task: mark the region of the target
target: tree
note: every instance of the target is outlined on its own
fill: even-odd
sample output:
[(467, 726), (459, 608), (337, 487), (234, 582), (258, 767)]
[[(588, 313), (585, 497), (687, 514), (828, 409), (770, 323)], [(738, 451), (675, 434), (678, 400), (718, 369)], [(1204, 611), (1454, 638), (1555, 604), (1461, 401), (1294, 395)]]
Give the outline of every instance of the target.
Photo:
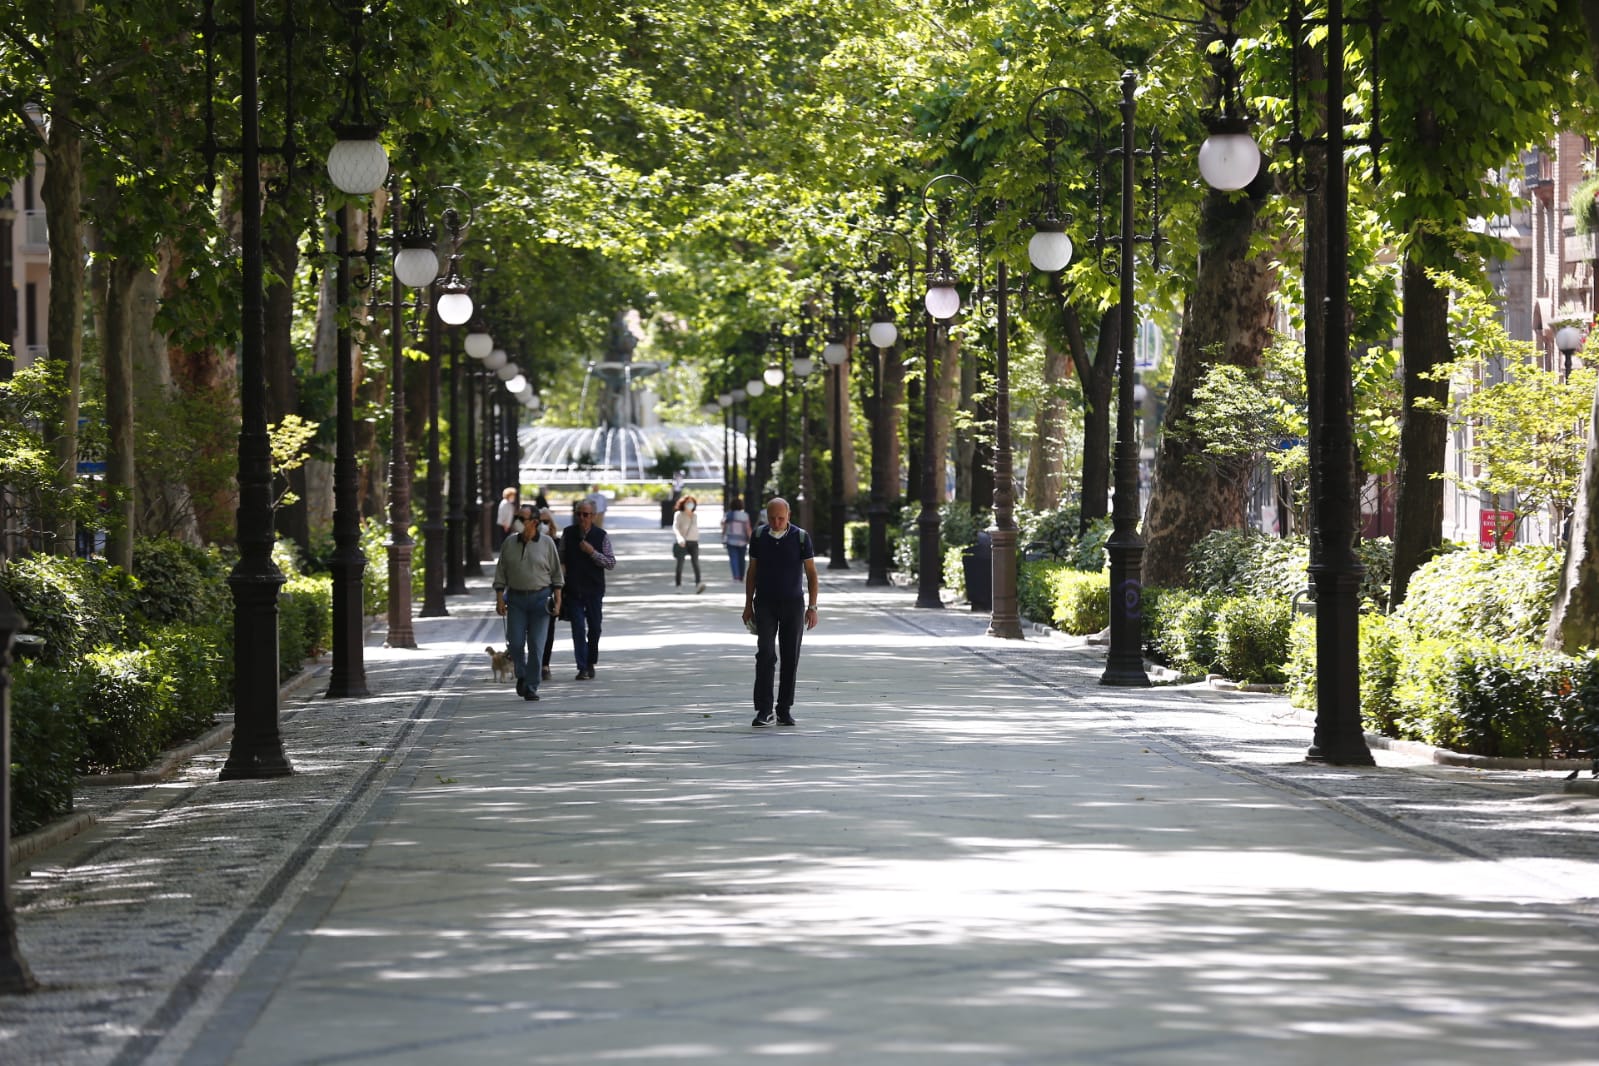
[(1409, 578), (1439, 547), (1442, 536), (1444, 464), (1448, 426), (1443, 410), (1449, 382), (1434, 371), (1451, 361), (1446, 291), (1428, 271), (1475, 272), (1485, 254), (1498, 248), (1492, 237), (1471, 233), (1467, 220), (1504, 213), (1509, 194), (1486, 177), (1521, 147), (1547, 139), (1560, 115), (1582, 99), (1574, 73), (1581, 62), (1582, 42), (1569, 24), (1572, 13), (1553, 0), (1506, 6), (1490, 0), (1459, 0), (1444, 6), (1429, 0), (1404, 0), (1384, 5), (1381, 59), (1385, 174), (1393, 193), (1383, 199), (1388, 223), (1397, 234), (1404, 257), (1404, 388), (1391, 603), (1402, 603)]

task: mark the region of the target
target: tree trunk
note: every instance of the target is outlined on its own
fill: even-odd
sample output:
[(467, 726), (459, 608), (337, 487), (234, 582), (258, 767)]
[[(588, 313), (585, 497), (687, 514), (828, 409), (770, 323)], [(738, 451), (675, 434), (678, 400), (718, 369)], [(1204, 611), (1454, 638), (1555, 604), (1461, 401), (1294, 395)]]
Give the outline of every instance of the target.
[[(172, 260), (171, 242), (164, 242), (158, 254), (158, 271), (142, 271), (135, 277), (130, 293), (131, 316), (130, 346), (133, 375), (134, 408), (142, 424), (148, 428), (167, 416), (176, 395), (165, 336), (156, 331), (155, 320)], [(139, 536), (172, 536), (195, 546), (201, 543), (187, 487), (167, 470), (152, 471), (141, 457), (136, 462), (135, 534)], [(136, 456), (145, 456), (144, 443), (153, 435), (148, 432), (141, 437), (136, 433)]]
[(138, 277), (149, 273), (138, 260), (125, 256), (111, 259), (105, 273), (104, 326), (102, 337), (102, 356), (108, 436), (106, 486), (109, 507), (106, 549), (107, 560), (132, 572), (132, 544), (135, 531), (135, 442), (132, 347), (135, 324), (133, 288)]
[(1088, 362), (1080, 318), (1075, 308), (1067, 305), (1065, 323), (1071, 353), (1082, 383), (1084, 400), (1079, 531), (1086, 531), (1091, 523), (1108, 515), (1112, 467), (1115, 370), (1120, 342), (1120, 305), (1114, 305), (1105, 311), (1100, 319), (1093, 363)]
[[(320, 375), (332, 375), (337, 369), (337, 342), (336, 269), (321, 271), (313, 344), (315, 372)], [(308, 525), (311, 531), (325, 533), (331, 530), (333, 506), (332, 489), (333, 464), (322, 458), (311, 458), (305, 464), (305, 486), (304, 497)], [(331, 247), (333, 239), (330, 226), (326, 240)]]
[[(82, 211), (83, 168), (81, 130), (76, 112), (76, 87), (81, 77), (76, 26), (84, 15), (84, 0), (55, 0), (49, 62), (52, 93), (48, 140), (43, 149), (47, 166), (40, 193), (49, 218), (50, 282), (47, 322), (49, 359), (62, 365), (65, 387), (58, 434), (53, 442), (59, 478), (65, 486), (75, 483), (78, 457), (78, 425), (81, 381), (82, 327), (85, 292)], [(76, 523), (70, 512), (50, 516), (56, 534), (52, 549), (55, 554), (72, 555), (75, 549)]]
[(1046, 338), (1044, 350), (1044, 380), (1051, 388), (1035, 412), (1034, 434), (1029, 454), (1025, 495), (1027, 508), (1037, 512), (1051, 511), (1059, 506), (1065, 480), (1065, 442), (1068, 405), (1064, 396), (1057, 393), (1054, 386), (1066, 380), (1072, 364), (1066, 348), (1050, 343)]
[[(299, 403), (296, 358), (292, 337), (294, 311), (292, 282), (298, 266), (298, 234), (293, 226), (286, 224), (281, 198), (279, 194), (271, 196), (278, 210), (268, 210), (267, 217), (278, 220), (267, 226), (263, 241), (263, 252), (268, 273), (277, 277), (265, 288), (263, 305), (264, 325), (263, 357), (267, 402), (267, 423), (276, 426), (286, 415), (299, 413)], [(289, 474), (289, 489), (299, 498), (296, 503), (279, 507), (275, 510), (274, 522), (279, 536), (295, 541), (303, 553), (309, 552), (309, 528), (307, 518), (305, 475), (303, 466)], [(274, 495), (282, 486), (273, 485)]]
[(1269, 181), (1259, 179), (1244, 196), (1209, 191), (1202, 205), (1199, 232), (1201, 254), (1194, 291), (1188, 301), (1158, 453), (1154, 484), (1145, 522), (1147, 546), (1142, 567), (1145, 586), (1166, 587), (1187, 585), (1187, 554), (1198, 540), (1213, 529), (1243, 527), (1249, 482), (1221, 465), (1195, 461), (1202, 453), (1203, 442), (1181, 440), (1169, 430), (1183, 420), (1193, 402), (1193, 392), (1210, 365), (1220, 362), (1255, 368), (1271, 336), (1272, 308), (1270, 297), (1276, 281), (1269, 254), (1251, 254), (1250, 241), (1261, 227), (1258, 209)]
[[(1544, 642), (1545, 647), (1575, 655), (1583, 649), (1599, 647), (1599, 518), (1595, 505), (1599, 503), (1599, 435), (1590, 431), (1576, 500), (1571, 520), (1571, 533)], [(1599, 426), (1599, 390), (1596, 391), (1589, 427)]]
[[(1449, 396), (1449, 381), (1427, 380), (1422, 376), (1452, 357), (1447, 318), (1448, 292), (1429, 279), (1415, 251), (1404, 265), (1403, 398), (1394, 539), (1393, 573), (1390, 605), (1402, 603), (1409, 579), (1420, 566), (1437, 553), (1442, 541), (1444, 482), (1437, 476), (1444, 472), (1448, 437), (1447, 411), (1443, 407)], [(1417, 410), (1415, 403), (1420, 398), (1435, 400), (1441, 407), (1436, 411)]]
[[(1545, 639), (1545, 646), (1572, 654), (1582, 649), (1599, 646), (1599, 431), (1599, 390), (1596, 390), (1594, 406), (1589, 419), (1589, 433), (1583, 468), (1571, 520), (1571, 530), (1565, 558)], [(1591, 58), (1599, 71), (1599, 0), (1583, 0), (1581, 7)]]
[(975, 396), (977, 388), (976, 346), (963, 346), (958, 373), (956, 404), (954, 410), (963, 413), (967, 424), (963, 427), (954, 429), (955, 498), (966, 505), (972, 514), (977, 514), (983, 504), (977, 496), (974, 484), (976, 465), (975, 459), (977, 430), (972, 423), (976, 420)]
[(888, 449), (888, 459), (884, 466), (884, 483), (881, 487), (883, 498), (889, 506), (909, 493), (902, 491), (901, 482), (905, 456), (901, 435), (905, 430), (907, 405), (908, 401), (904, 367), (905, 351), (904, 345), (902, 341), (885, 353), (883, 372), (883, 405), (887, 425), (881, 433)]

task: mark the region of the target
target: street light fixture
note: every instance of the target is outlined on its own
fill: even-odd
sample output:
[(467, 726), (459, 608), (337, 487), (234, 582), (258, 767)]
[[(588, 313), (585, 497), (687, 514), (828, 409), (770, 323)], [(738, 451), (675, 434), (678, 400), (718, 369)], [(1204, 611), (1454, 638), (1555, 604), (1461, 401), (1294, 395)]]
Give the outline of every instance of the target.
[(832, 313), (829, 339), (823, 350), (823, 361), (830, 369), (828, 381), (831, 387), (832, 441), (830, 452), (829, 551), (828, 570), (848, 570), (846, 535), (846, 512), (844, 476), (844, 457), (845, 445), (843, 411), (847, 396), (846, 378), (849, 350), (846, 341), (846, 320), (843, 291), (836, 281), (832, 287)]
[(1558, 329), (1555, 334), (1555, 343), (1563, 357), (1563, 381), (1568, 381), (1572, 370), (1574, 354), (1582, 348), (1584, 338), (1581, 330), (1569, 324)]
[(794, 335), (792, 369), (797, 378), (800, 397), (800, 413), (798, 486), (793, 506), (802, 526), (810, 527), (810, 502), (814, 496), (814, 487), (811, 483), (812, 478), (809, 433), (809, 399), (808, 380), (816, 369), (816, 360), (810, 355), (812, 340), (812, 324), (808, 317), (802, 320), (799, 331)]
[[(1110, 645), (1101, 685), (1140, 687), (1150, 685), (1142, 657), (1142, 560), (1145, 545), (1139, 533), (1138, 466), (1134, 393), (1134, 353), (1137, 243), (1149, 242), (1155, 268), (1159, 270), (1159, 217), (1154, 218), (1153, 232), (1146, 236), (1135, 233), (1135, 167), (1140, 156), (1153, 159), (1153, 183), (1158, 213), (1159, 167), (1162, 151), (1158, 134), (1151, 133), (1149, 150), (1136, 148), (1136, 75), (1130, 70), (1121, 75), (1121, 141), (1119, 149), (1105, 148), (1100, 110), (1091, 98), (1076, 88), (1060, 87), (1038, 94), (1028, 108), (1028, 130), (1045, 148), (1051, 177), (1046, 186), (1045, 222), (1035, 237), (1054, 234), (1056, 188), (1053, 181), (1053, 158), (1060, 136), (1057, 122), (1046, 120), (1042, 137), (1034, 127), (1041, 104), (1057, 96), (1074, 97), (1086, 108), (1092, 129), (1096, 224), (1094, 243), (1102, 270), (1118, 278), (1120, 326), (1117, 393), (1117, 436), (1114, 452), (1113, 531), (1106, 545), (1110, 574)], [(1121, 175), (1120, 229), (1114, 236), (1105, 232), (1102, 169), (1109, 158), (1119, 156)], [(1049, 262), (1058, 260), (1059, 243), (1050, 235), (1040, 244), (1056, 249), (1056, 255), (1040, 257)], [(1107, 249), (1114, 249), (1114, 259), (1107, 257)]]
[[(1348, 330), (1349, 271), (1347, 249), (1348, 180), (1345, 159), (1345, 23), (1342, 0), (1328, 0), (1324, 19), (1314, 20), (1325, 27), (1325, 93), (1339, 113), (1328, 124), (1323, 138), (1326, 173), (1321, 185), (1325, 215), (1325, 291), (1321, 306), (1324, 347), (1319, 406), (1310, 409), (1315, 532), (1309, 569), (1316, 591), (1317, 710), (1315, 732), (1306, 759), (1342, 765), (1372, 765), (1374, 761), (1362, 731), (1359, 692), (1359, 586), (1365, 570), (1353, 548), (1357, 536), (1351, 359)], [(1232, 22), (1249, 0), (1225, 0), (1205, 7), (1223, 20), (1224, 100), (1236, 119), (1237, 71), (1231, 64)], [(1379, 118), (1374, 107), (1367, 141), (1375, 167), (1381, 144)], [(1290, 40), (1302, 41), (1302, 16), (1297, 4), (1290, 6), (1288, 21)], [(1306, 142), (1296, 127), (1290, 140), (1297, 184), (1300, 147)], [(1299, 75), (1297, 47), (1291, 79), (1295, 94), (1292, 109), (1297, 128)], [(1368, 17), (1373, 48), (1377, 46), (1379, 12), (1374, 8)]]

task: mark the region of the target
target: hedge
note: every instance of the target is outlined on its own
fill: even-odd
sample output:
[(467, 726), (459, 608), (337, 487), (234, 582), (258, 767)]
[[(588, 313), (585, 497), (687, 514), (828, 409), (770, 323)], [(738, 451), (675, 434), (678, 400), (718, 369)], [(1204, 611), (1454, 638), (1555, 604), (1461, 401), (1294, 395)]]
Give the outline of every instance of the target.
[[(1599, 741), (1599, 660), (1594, 653), (1572, 657), (1525, 642), (1433, 635), (1413, 629), (1401, 619), (1367, 615), (1361, 622), (1360, 670), (1362, 723), (1368, 731), (1397, 739), (1415, 740), (1467, 754), (1524, 758), (1575, 757), (1594, 752)], [(1297, 623), (1289, 667), (1291, 701), (1310, 710), (1316, 707), (1314, 627), (1312, 619)]]
[(1021, 615), (1075, 635), (1098, 633), (1109, 625), (1109, 581), (1107, 572), (1082, 570), (1063, 562), (1047, 561), (1025, 561), (1021, 565), (1018, 583), (1018, 601)]
[[(164, 750), (201, 734), (232, 707), (232, 598), (226, 582), (228, 564), (221, 553), (190, 548), (168, 541), (146, 541), (134, 546), (139, 579), (104, 561), (35, 557), (12, 560), (0, 568), (0, 580), (44, 643), (30, 649), (12, 666), (12, 833), (25, 833), (70, 810), (73, 786), (81, 773), (144, 769)], [(327, 578), (294, 575), (287, 579), (279, 599), (279, 671), (285, 679), (326, 649), (331, 635), (331, 582)]]

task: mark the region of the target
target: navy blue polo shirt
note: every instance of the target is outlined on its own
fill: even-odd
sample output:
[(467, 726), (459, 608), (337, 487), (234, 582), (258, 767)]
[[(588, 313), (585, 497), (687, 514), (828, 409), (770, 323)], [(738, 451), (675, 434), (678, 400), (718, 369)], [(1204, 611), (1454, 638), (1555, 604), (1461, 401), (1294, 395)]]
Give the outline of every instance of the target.
[(782, 538), (772, 536), (770, 528), (764, 525), (757, 530), (749, 545), (749, 559), (759, 565), (755, 568), (756, 598), (775, 600), (804, 598), (807, 594), (804, 562), (814, 558), (813, 542), (808, 532), (791, 523)]

